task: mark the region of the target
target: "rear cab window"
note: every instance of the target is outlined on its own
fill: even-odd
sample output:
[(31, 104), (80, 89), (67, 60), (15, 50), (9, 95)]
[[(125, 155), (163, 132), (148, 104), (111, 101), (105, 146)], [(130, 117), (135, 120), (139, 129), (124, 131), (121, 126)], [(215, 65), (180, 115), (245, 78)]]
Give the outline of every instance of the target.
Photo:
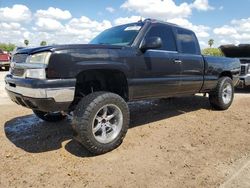
[(199, 55), (201, 54), (200, 49), (198, 42), (198, 41), (195, 35), (192, 31), (181, 28), (177, 28), (176, 31), (176, 37), (178, 45), (179, 51), (181, 53), (197, 55)]

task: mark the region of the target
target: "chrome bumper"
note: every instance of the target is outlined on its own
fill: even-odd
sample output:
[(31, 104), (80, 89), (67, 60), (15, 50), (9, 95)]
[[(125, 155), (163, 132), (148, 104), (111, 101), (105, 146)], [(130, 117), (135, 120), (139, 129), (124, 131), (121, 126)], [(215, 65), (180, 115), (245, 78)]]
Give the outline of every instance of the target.
[(6, 61), (8, 62), (4, 62), (0, 61), (0, 65), (3, 66), (10, 65), (10, 62)]
[(244, 86), (242, 87), (246, 86), (250, 86), (250, 74), (245, 74), (247, 75), (239, 76), (240, 80), (242, 83), (240, 83)]
[(72, 87), (54, 88), (30, 88), (18, 86), (11, 86), (10, 84), (6, 84), (5, 87), (5, 88), (7, 91), (22, 95), (22, 96), (27, 97), (35, 98), (40, 99), (54, 98), (55, 102), (71, 102), (74, 100), (75, 88), (76, 87)]

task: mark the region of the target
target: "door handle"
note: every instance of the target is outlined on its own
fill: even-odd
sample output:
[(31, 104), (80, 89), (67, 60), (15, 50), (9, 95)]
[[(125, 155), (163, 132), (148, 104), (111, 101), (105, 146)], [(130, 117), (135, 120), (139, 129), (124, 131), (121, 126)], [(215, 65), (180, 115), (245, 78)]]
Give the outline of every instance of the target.
[(175, 62), (173, 63), (180, 64), (182, 63), (182, 61), (177, 59), (173, 61)]

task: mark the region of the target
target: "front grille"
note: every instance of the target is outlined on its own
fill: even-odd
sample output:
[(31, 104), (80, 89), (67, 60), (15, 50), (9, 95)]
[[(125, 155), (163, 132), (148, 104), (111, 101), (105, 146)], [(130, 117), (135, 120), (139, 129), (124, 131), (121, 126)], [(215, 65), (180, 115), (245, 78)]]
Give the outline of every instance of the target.
[(245, 75), (246, 73), (246, 66), (245, 65), (241, 65), (241, 71), (240, 75)]
[[(12, 58), (12, 62), (17, 63), (25, 63), (28, 56), (28, 54), (14, 54)], [(10, 71), (12, 75), (19, 77), (23, 77), (23, 76), (25, 72), (25, 70), (21, 68), (18, 68), (14, 66), (13, 68), (12, 66)]]
[(241, 65), (241, 70), (240, 75), (243, 76), (247, 74), (248, 74), (248, 68), (250, 65), (250, 59), (246, 58), (247, 59), (240, 59)]
[(12, 61), (16, 63), (25, 63), (26, 60), (28, 56), (28, 54), (14, 54), (13, 57)]
[(15, 76), (22, 77), (24, 74), (25, 70), (24, 69), (16, 68), (11, 68), (11, 74)]

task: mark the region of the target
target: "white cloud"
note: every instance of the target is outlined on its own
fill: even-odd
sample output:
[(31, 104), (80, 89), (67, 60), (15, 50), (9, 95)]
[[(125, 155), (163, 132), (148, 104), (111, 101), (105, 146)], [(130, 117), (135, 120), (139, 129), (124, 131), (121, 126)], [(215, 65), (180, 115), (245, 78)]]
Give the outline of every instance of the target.
[(234, 27), (238, 28), (239, 31), (246, 32), (250, 32), (250, 17), (246, 19), (234, 20), (232, 20), (231, 23)]
[[(136, 14), (132, 16), (122, 17), (117, 17), (112, 23), (108, 20), (96, 21), (84, 16), (75, 19), (68, 10), (62, 10), (58, 8), (50, 7), (44, 10), (37, 10), (32, 14), (28, 7), (24, 5), (14, 5), (11, 7), (0, 8), (0, 42), (10, 42), (18, 45), (22, 45), (24, 39), (29, 39), (32, 46), (38, 46), (43, 39), (50, 44), (81, 43), (86, 43), (102, 31), (115, 25), (125, 24), (131, 22), (136, 22), (147, 17), (154, 18), (171, 22), (193, 30), (197, 35), (200, 41), (201, 46), (205, 47), (209, 38), (213, 38), (219, 44), (227, 42), (232, 43), (246, 42), (250, 43), (250, 18), (244, 19), (233, 20), (229, 23), (213, 29), (205, 25), (196, 25), (189, 20), (193, 10), (207, 11), (213, 9), (207, 0), (195, 0), (185, 1), (191, 3), (184, 3), (178, 4), (173, 0), (126, 0), (121, 6), (122, 9)], [(112, 12), (117, 11), (112, 7), (106, 7), (106, 11)], [(218, 7), (217, 10), (222, 9)]]
[(231, 21), (230, 24), (215, 28), (213, 31), (217, 36), (217, 37), (221, 39), (220, 42), (224, 44), (227, 43), (237, 44), (242, 43), (250, 43), (250, 18), (245, 18), (247, 19), (242, 19), (236, 20), (236, 19)]
[(121, 8), (129, 10), (137, 13), (145, 17), (148, 17), (162, 19), (169, 19), (178, 17), (187, 17), (191, 15), (192, 11), (190, 5), (186, 3), (183, 3), (179, 5), (177, 5), (171, 0), (135, 0), (127, 0), (126, 2), (121, 5)]
[(145, 19), (140, 16), (132, 16), (130, 17), (120, 17), (114, 20), (114, 24), (116, 25), (120, 25), (134, 22), (137, 22), (142, 19), (143, 20)]
[(213, 32), (218, 35), (226, 35), (224, 36), (230, 35), (237, 34), (237, 33), (236, 29), (230, 26), (226, 25), (223, 26), (218, 28), (215, 28), (213, 31)]
[(111, 21), (106, 20), (100, 21), (93, 20), (85, 16), (78, 18), (73, 18), (67, 21), (60, 21), (52, 18), (36, 17), (29, 25), (16, 22), (0, 22), (0, 42), (8, 43), (10, 42), (20, 46), (23, 46), (24, 39), (28, 39), (30, 42), (30, 46), (38, 46), (42, 40), (46, 40), (48, 44), (58, 44), (81, 43), (87, 43), (98, 34), (102, 31), (108, 28), (112, 27)]
[(10, 22), (12, 23), (0, 22), (0, 26), (1, 30), (8, 30), (6, 31), (11, 30), (9, 31), (14, 30), (19, 30), (21, 27), (20, 23)]
[(202, 38), (206, 38), (210, 36), (209, 32), (210, 28), (210, 27), (203, 25), (195, 25), (191, 23), (191, 22), (186, 19), (180, 18), (176, 18), (174, 19), (169, 19), (168, 22), (180, 25), (181, 26), (189, 29), (192, 30), (196, 33), (197, 37)]
[(185, 18), (189, 17), (192, 13), (192, 9), (196, 9), (202, 11), (206, 11), (214, 9), (213, 7), (209, 5), (208, 0), (195, 0), (193, 3), (189, 4), (185, 2), (178, 5), (172, 0), (129, 0), (125, 1), (121, 6), (121, 8), (125, 9), (132, 12), (132, 11), (137, 13), (144, 17), (156, 18), (162, 20), (178, 18)]
[(208, 0), (195, 0), (193, 4), (192, 3), (191, 7), (196, 9), (200, 11), (205, 11), (212, 10), (215, 8), (211, 6), (210, 7)]
[(67, 10), (62, 10), (58, 8), (50, 7), (46, 10), (37, 10), (36, 14), (35, 15), (36, 17), (41, 18), (41, 17), (44, 18), (50, 18), (60, 20), (66, 20), (71, 18), (72, 17), (71, 13)]
[(106, 11), (111, 12), (109, 13), (114, 13), (115, 11), (116, 10), (112, 7), (106, 7)]
[(219, 9), (219, 10), (223, 10), (224, 8), (224, 6), (220, 6)]
[(27, 30), (27, 29), (23, 27), (20, 23), (12, 22), (7, 23), (5, 22), (0, 22), (0, 34), (1, 38), (0, 39), (0, 43), (9, 43), (18, 44), (20, 39), (23, 39), (23, 35)]
[(207, 43), (205, 41), (201, 41), (200, 39), (199, 43), (202, 49), (207, 47)]
[(19, 4), (15, 4), (17, 5), (13, 5), (10, 9), (9, 7), (1, 8), (0, 9), (0, 21), (9, 22), (7, 21), (14, 22), (26, 22), (31, 20), (31, 12), (27, 6)]
[(89, 18), (85, 16), (83, 16), (78, 19), (79, 18), (75, 18), (71, 19), (67, 25), (72, 28), (79, 29), (89, 29), (99, 31), (101, 31), (110, 27), (112, 27), (112, 26), (111, 22), (107, 20), (103, 20), (102, 22), (97, 22), (99, 21), (92, 20)]
[(48, 18), (38, 18), (37, 23), (36, 21), (36, 26), (38, 26), (37, 30), (38, 28), (41, 31), (55, 31), (63, 29), (63, 25), (58, 21), (54, 19)]
[(76, 37), (78, 41), (78, 43), (81, 42), (88, 42), (94, 37), (102, 31), (111, 27), (112, 27), (112, 25), (110, 21), (106, 20), (104, 20), (101, 22), (96, 21), (84, 16), (83, 16), (79, 18), (74, 18), (69, 21), (65, 26), (65, 32), (60, 34), (66, 35), (70, 35)]

